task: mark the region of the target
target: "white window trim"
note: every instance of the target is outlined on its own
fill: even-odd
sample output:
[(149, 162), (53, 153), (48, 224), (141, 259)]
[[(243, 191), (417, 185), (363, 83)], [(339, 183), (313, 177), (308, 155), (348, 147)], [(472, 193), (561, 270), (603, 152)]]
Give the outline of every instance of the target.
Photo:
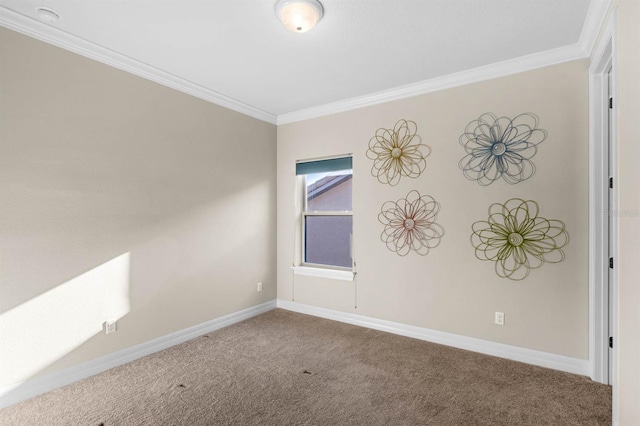
[(308, 276), (325, 278), (337, 280), (350, 281), (354, 281), (355, 273), (350, 270), (343, 270), (326, 268), (322, 268), (306, 266), (292, 266), (293, 274)]
[[(349, 216), (353, 217), (353, 211), (307, 211), (307, 203), (305, 190), (306, 186), (305, 175), (300, 175), (296, 181), (296, 227), (299, 233), (299, 245), (296, 251), (294, 263), (292, 267), (294, 274), (308, 276), (347, 281), (354, 281), (356, 274), (353, 267), (343, 267), (331, 265), (318, 265), (304, 262), (305, 252), (305, 225), (307, 216)], [(352, 154), (342, 156), (330, 157), (325, 159), (338, 158), (352, 156)], [(353, 241), (351, 241), (351, 248), (352, 260), (354, 260), (353, 247)]]

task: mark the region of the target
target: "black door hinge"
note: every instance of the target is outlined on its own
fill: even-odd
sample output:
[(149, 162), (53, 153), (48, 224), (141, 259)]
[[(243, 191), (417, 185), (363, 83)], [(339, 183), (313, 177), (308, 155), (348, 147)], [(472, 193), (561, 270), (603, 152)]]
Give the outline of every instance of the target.
[(609, 108), (612, 109), (613, 107), (613, 99), (611, 96), (609, 99)]
[(614, 266), (614, 262), (613, 257), (610, 257), (609, 260), (609, 268), (613, 268)]
[(613, 189), (613, 177), (610, 177), (609, 180), (609, 188), (612, 189)]
[(611, 335), (609, 338), (609, 348), (613, 348), (613, 338)]

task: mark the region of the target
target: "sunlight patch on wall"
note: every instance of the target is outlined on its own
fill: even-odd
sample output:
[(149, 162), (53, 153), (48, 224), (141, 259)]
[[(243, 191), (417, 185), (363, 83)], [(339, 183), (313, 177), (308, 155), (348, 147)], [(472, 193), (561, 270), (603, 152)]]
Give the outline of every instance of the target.
[(129, 312), (130, 253), (125, 253), (34, 298), (0, 315), (0, 386), (16, 385), (26, 380), (80, 346), (92, 337), (103, 330), (103, 324), (106, 320), (119, 319)]

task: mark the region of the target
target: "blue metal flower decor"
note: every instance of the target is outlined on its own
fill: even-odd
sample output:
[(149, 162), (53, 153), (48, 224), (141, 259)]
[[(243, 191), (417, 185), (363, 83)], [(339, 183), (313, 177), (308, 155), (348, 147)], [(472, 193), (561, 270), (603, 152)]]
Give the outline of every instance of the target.
[(467, 155), (460, 160), (459, 165), (467, 179), (476, 181), (481, 185), (486, 186), (501, 178), (509, 184), (515, 184), (531, 177), (535, 172), (535, 166), (531, 159), (537, 152), (537, 145), (544, 141), (547, 135), (546, 131), (538, 128), (538, 117), (531, 113), (521, 114), (512, 119), (505, 117), (497, 118), (493, 113), (486, 113), (467, 125), (464, 133), (459, 137), (459, 142), (464, 148)]

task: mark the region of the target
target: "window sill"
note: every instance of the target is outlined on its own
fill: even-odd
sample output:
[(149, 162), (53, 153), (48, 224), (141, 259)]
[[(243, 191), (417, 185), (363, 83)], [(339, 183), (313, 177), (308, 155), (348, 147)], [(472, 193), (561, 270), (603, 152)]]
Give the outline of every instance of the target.
[(355, 276), (354, 272), (350, 271), (331, 269), (317, 268), (305, 266), (294, 266), (292, 267), (294, 274), (325, 278), (348, 281), (353, 281)]

